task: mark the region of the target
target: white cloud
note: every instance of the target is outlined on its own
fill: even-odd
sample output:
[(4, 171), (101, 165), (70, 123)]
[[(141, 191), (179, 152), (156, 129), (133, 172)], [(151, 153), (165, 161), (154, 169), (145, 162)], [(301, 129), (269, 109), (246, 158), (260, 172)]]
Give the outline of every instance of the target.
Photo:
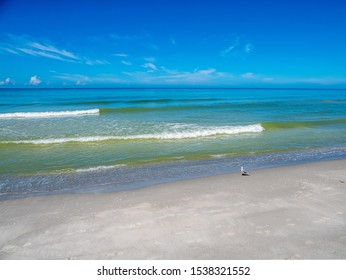
[(229, 46), (220, 52), (221, 57), (222, 56), (225, 56), (230, 52), (236, 49), (240, 44), (238, 39)]
[(52, 53), (54, 53), (63, 57), (69, 58), (72, 59), (78, 60), (81, 59), (74, 54), (70, 52), (63, 49), (60, 50), (55, 47), (51, 45), (44, 45), (40, 43), (34, 42), (29, 42), (28, 45), (35, 49), (41, 50), (45, 52)]
[(177, 74), (180, 72), (177, 70), (172, 70), (167, 68), (163, 66), (159, 67), (162, 68), (160, 69), (169, 74), (175, 75), (173, 74)]
[(207, 69), (205, 70), (200, 70), (196, 72), (203, 75), (208, 75), (217, 71), (214, 69)]
[(82, 56), (77, 55), (65, 49), (56, 47), (52, 43), (42, 42), (42, 40), (35, 39), (25, 35), (21, 36), (7, 34), (7, 42), (3, 43), (0, 42), (0, 50), (16, 55), (28, 55), (38, 57), (43, 57), (62, 61), (78, 63), (84, 63), (90, 65), (96, 65), (109, 64), (109, 62), (105, 60), (99, 59), (93, 59), (88, 57)]
[(86, 79), (84, 80), (77, 80), (75, 83), (76, 85), (81, 86), (87, 85), (87, 81), (89, 80)]
[(129, 61), (122, 60), (121, 63), (125, 65), (130, 66), (133, 64)]
[(221, 72), (214, 68), (202, 69), (196, 69), (192, 71), (182, 71), (169, 69), (163, 66), (157, 67), (155, 64), (156, 70), (148, 66), (149, 71), (146, 70), (129, 72), (122, 72), (118, 75), (112, 74), (99, 74), (94, 76), (68, 73), (57, 74), (50, 78), (59, 80), (69, 86), (76, 85), (82, 86), (83, 85), (127, 85), (131, 84), (136, 85), (168, 85), (177, 86), (181, 85), (194, 86), (255, 86), (272, 85), (295, 84), (323, 84), (327, 85), (340, 84), (346, 84), (346, 79), (340, 78), (298, 78), (272, 77), (250, 72), (240, 74), (236, 74), (228, 72)]
[(69, 85), (73, 84), (77, 85), (96, 84), (123, 84), (129, 82), (127, 81), (122, 79), (115, 75), (111, 74), (101, 74), (94, 76), (89, 76), (81, 74), (61, 73), (61, 74), (51, 77), (62, 81), (64, 85)]
[(231, 78), (233, 78), (233, 75), (229, 73), (219, 72), (214, 68), (198, 70), (198, 68), (191, 72), (187, 71), (172, 70), (165, 67), (161, 65), (160, 69), (153, 74), (149, 74), (150, 71), (146, 72), (138, 72), (132, 73), (132, 77), (135, 82), (140, 83), (146, 84), (177, 85), (203, 85), (203, 86), (216, 84), (220, 81), (231, 81)]
[(14, 80), (10, 78), (7, 78), (5, 79), (1, 81), (0, 80), (0, 85), (8, 85), (13, 84), (14, 85), (15, 84)]
[(145, 57), (144, 60), (148, 62), (153, 62), (157, 59), (154, 57)]
[(16, 51), (11, 48), (11, 46), (7, 47), (3, 47), (5, 46), (1, 47), (0, 45), (0, 48), (4, 51), (12, 54), (19, 55), (19, 52)]
[(243, 78), (250, 79), (255, 77), (254, 73), (248, 72), (249, 73), (245, 73), (241, 75)]
[(38, 84), (42, 83), (41, 79), (35, 75), (36, 76), (32, 76), (29, 81), (29, 84), (32, 85), (40, 85)]
[(227, 57), (231, 55), (235, 56), (249, 54), (254, 49), (253, 45), (249, 42), (245, 42), (240, 39), (241, 38), (236, 38), (236, 40), (229, 45), (229, 46), (224, 49), (220, 51), (220, 56), (225, 57)]
[(145, 71), (126, 73), (132, 78), (127, 78), (133, 83), (137, 84), (158, 85), (177, 85), (200, 86), (259, 86), (271, 84), (279, 84), (280, 80), (276, 78), (250, 72), (239, 74), (218, 71), (214, 68), (202, 69), (197, 68), (192, 71), (182, 71), (169, 69), (163, 66), (157, 67), (157, 71)]
[(65, 60), (64, 58), (54, 54), (40, 51), (35, 50), (31, 49), (23, 48), (17, 48), (17, 50), (22, 52), (23, 53), (28, 54), (34, 56), (40, 56), (54, 59), (59, 60)]
[(5, 51), (12, 54), (21, 55), (26, 54), (26, 55), (46, 57), (58, 60), (61, 60), (73, 62), (79, 61), (82, 59), (76, 55), (71, 52), (61, 48), (59, 48), (50, 43), (42, 42), (42, 40), (38, 40), (24, 35), (20, 36), (11, 34), (7, 34), (7, 38), (6, 43), (1, 43), (0, 48)]
[(149, 62), (144, 64), (143, 63), (142, 67), (148, 69), (150, 69), (152, 71), (157, 71), (157, 66), (154, 64)]
[(108, 61), (99, 59), (94, 59), (84, 58), (85, 62), (85, 64), (93, 66), (94, 65), (102, 65), (111, 64)]
[(121, 57), (128, 57), (128, 55), (123, 53), (116, 53), (118, 54), (114, 54), (114, 56)]

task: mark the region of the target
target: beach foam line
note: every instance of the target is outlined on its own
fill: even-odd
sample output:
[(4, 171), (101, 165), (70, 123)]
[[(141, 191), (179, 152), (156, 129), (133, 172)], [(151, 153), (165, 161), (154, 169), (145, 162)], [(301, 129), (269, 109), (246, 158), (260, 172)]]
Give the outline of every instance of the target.
[(106, 170), (119, 168), (127, 166), (124, 164), (119, 164), (117, 165), (101, 166), (92, 167), (86, 168), (80, 168), (75, 170), (75, 172), (79, 173), (88, 172), (92, 172)]
[(216, 136), (219, 135), (234, 135), (244, 133), (257, 133), (261, 132), (265, 130), (260, 124), (254, 124), (252, 125), (242, 126), (204, 127), (197, 127), (193, 129), (178, 131), (153, 134), (130, 135), (126, 136), (90, 136), (82, 137), (60, 138), (41, 139), (29, 140), (7, 141), (1, 141), (0, 144), (57, 144), (71, 142), (95, 142), (113, 140), (142, 140), (149, 139), (156, 140), (166, 140), (185, 139)]
[(60, 111), (40, 112), (22, 112), (8, 113), (0, 114), (0, 119), (24, 118), (43, 118), (64, 117), (71, 117), (75, 116), (92, 115), (97, 115), (101, 112), (100, 111), (99, 109), (91, 109), (87, 110), (82, 110), (64, 111)]

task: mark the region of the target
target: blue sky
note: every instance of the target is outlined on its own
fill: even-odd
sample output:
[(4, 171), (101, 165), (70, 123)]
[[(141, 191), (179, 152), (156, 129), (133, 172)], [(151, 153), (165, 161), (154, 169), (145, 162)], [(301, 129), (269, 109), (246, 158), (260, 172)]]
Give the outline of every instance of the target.
[(248, 87), (346, 87), (346, 1), (340, 0), (302, 1), (292, 0), (288, 1), (220, 0), (186, 1), (142, 0), (112, 1), (64, 0), (54, 1), (0, 0), (0, 87), (133, 87), (137, 86)]

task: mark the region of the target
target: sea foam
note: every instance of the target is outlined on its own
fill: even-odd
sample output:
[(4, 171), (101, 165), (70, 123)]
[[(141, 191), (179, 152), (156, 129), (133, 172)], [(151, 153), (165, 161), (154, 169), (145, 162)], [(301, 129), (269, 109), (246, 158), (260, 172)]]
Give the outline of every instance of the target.
[(261, 124), (252, 124), (254, 125), (240, 126), (224, 126), (196, 127), (193, 131), (191, 128), (188, 130), (177, 130), (173, 132), (171, 131), (158, 133), (146, 134), (135, 135), (117, 136), (87, 136), (81, 137), (59, 138), (40, 139), (28, 140), (8, 141), (4, 141), (0, 142), (1, 143), (26, 144), (55, 144), (71, 142), (95, 142), (113, 140), (138, 140), (143, 139), (164, 140), (187, 139), (204, 137), (208, 137), (220, 135), (234, 135), (244, 133), (257, 133), (261, 132), (265, 130)]
[(44, 118), (65, 117), (81, 116), (88, 115), (98, 115), (100, 111), (99, 109), (90, 109), (88, 110), (82, 110), (64, 111), (60, 111), (40, 112), (22, 112), (8, 113), (0, 114), (0, 119), (24, 118)]
[(75, 172), (79, 173), (88, 172), (102, 171), (103, 170), (114, 169), (124, 167), (127, 165), (123, 164), (119, 164), (117, 165), (104, 166), (100, 166), (85, 168), (80, 168), (75, 170)]

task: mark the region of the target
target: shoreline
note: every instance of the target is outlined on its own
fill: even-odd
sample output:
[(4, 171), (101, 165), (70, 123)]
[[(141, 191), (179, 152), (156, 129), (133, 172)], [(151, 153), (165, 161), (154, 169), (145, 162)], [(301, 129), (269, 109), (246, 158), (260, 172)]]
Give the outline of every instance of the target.
[(44, 174), (18, 175), (1, 175), (0, 201), (10, 199), (41, 196), (59, 195), (63, 194), (106, 193), (129, 191), (145, 188), (160, 184), (191, 180), (235, 172), (239, 172), (240, 165), (250, 170), (257, 170), (265, 168), (272, 168), (290, 166), (314, 162), (340, 160), (346, 159), (346, 148), (342, 146), (341, 147), (321, 148), (274, 153), (238, 156), (234, 157), (217, 157), (209, 159), (193, 160), (183, 160), (128, 166), (117, 165), (104, 168), (106, 166), (85, 168), (90, 172), (75, 172)]
[(253, 170), (249, 177), (240, 176), (240, 172), (172, 182), (139, 189), (108, 193), (64, 194), (0, 200), (0, 210), (2, 214), (0, 220), (0, 259), (346, 259), (346, 159)]

